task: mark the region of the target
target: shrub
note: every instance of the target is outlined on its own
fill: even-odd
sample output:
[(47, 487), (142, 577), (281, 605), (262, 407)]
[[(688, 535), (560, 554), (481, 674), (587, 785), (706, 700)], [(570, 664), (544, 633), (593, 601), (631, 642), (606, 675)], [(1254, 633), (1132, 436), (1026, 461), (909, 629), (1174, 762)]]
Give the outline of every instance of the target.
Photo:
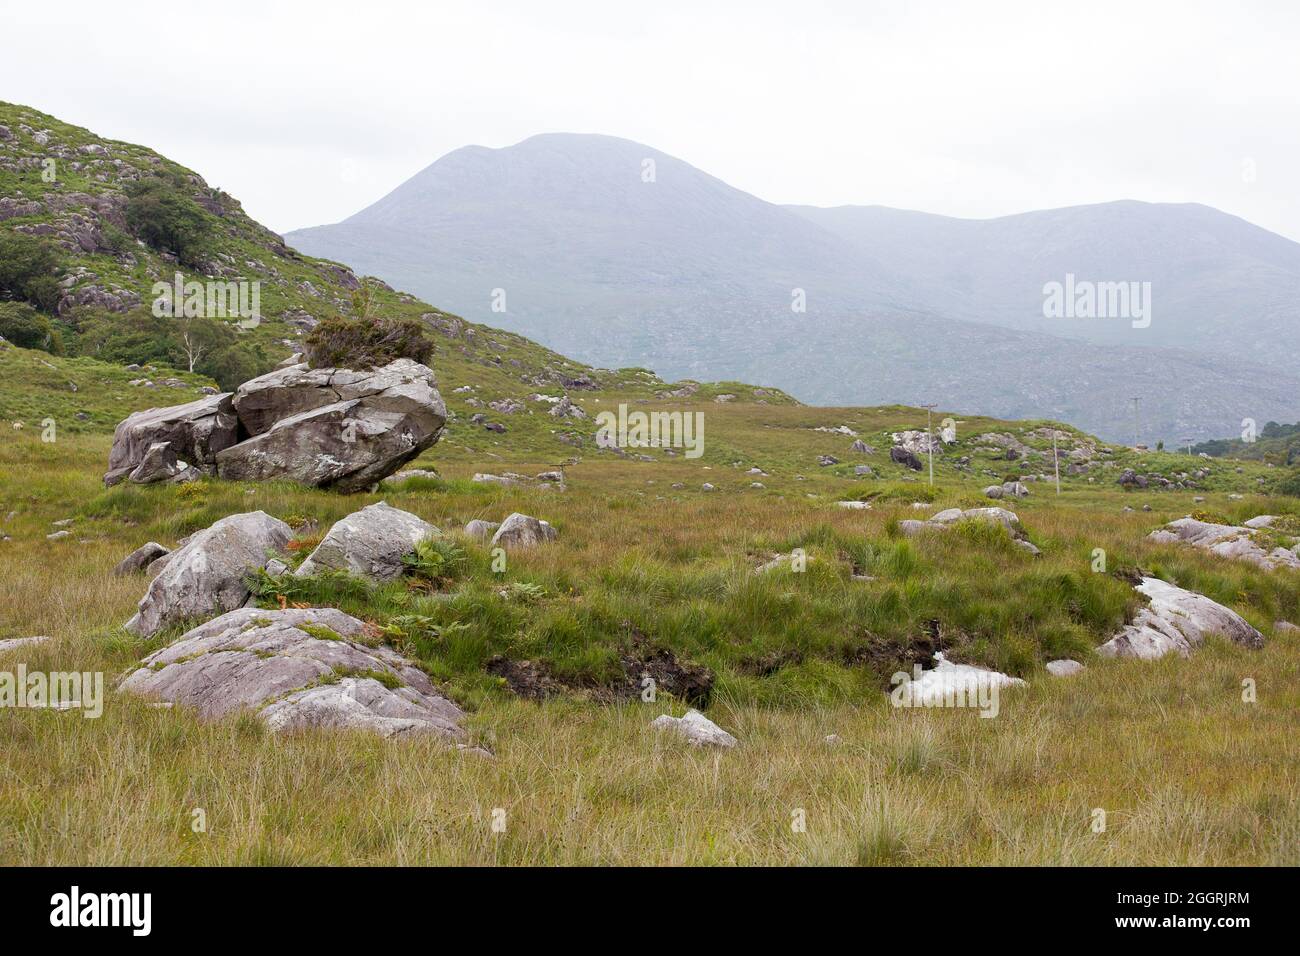
[(179, 178), (154, 176), (134, 182), (127, 189), (128, 200), (125, 209), (126, 223), (136, 236), (155, 249), (172, 252), (183, 265), (198, 266), (209, 253), (209, 244), (212, 231), (209, 219), (197, 202), (184, 192)]
[(1296, 497), (1300, 497), (1300, 470), (1296, 470), (1280, 482), (1277, 488), (1278, 493), (1285, 495)]
[(57, 307), (61, 293), (59, 285), (60, 262), (58, 252), (49, 241), (16, 233), (0, 234), (0, 298), (11, 298), (27, 302), (43, 311), (53, 313)]
[(55, 354), (62, 353), (62, 339), (60, 334), (51, 324), (48, 318), (26, 303), (0, 303), (0, 337), (19, 347), (31, 349), (39, 349)]
[(381, 367), (401, 357), (425, 364), (432, 353), (432, 344), (416, 321), (404, 319), (353, 320), (339, 316), (323, 320), (305, 339), (306, 357), (312, 367), (342, 367), (358, 369)]

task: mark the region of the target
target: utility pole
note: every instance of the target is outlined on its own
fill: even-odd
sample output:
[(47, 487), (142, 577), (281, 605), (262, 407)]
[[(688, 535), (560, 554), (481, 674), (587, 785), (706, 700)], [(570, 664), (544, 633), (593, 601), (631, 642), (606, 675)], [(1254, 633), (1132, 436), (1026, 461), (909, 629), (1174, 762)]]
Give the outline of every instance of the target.
[(1059, 468), (1059, 456), (1057, 448), (1057, 431), (1053, 426), (1053, 453), (1055, 476), (1056, 493), (1059, 495), (1061, 493)]
[(1139, 428), (1139, 422), (1138, 413), (1140, 397), (1134, 396), (1132, 400), (1134, 404), (1134, 441), (1133, 445), (1136, 450), (1138, 444)]
[(1189, 437), (1184, 437), (1183, 440), (1187, 447), (1187, 451), (1190, 457), (1192, 454), (1193, 438)]
[(938, 406), (935, 404), (925, 404), (921, 406), (927, 409), (927, 447), (929, 455), (929, 483), (932, 487), (934, 483), (933, 466), (933, 446), (932, 423), (932, 411)]

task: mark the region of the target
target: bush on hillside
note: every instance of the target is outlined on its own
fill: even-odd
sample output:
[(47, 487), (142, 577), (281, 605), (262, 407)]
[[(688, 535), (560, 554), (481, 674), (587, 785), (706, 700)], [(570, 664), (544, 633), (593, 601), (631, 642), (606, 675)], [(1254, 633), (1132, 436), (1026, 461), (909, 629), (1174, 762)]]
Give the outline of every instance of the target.
[(23, 348), (44, 350), (53, 354), (61, 354), (63, 350), (61, 334), (54, 328), (48, 318), (26, 303), (0, 303), (0, 337), (15, 345)]
[(417, 321), (405, 319), (355, 320), (337, 316), (323, 321), (305, 339), (305, 354), (312, 368), (339, 367), (362, 369), (382, 366), (401, 358), (408, 358), (426, 365), (434, 347)]
[(1296, 470), (1281, 481), (1277, 488), (1278, 493), (1295, 497), (1300, 497), (1300, 470)]
[(155, 249), (173, 253), (181, 264), (197, 267), (208, 254), (212, 231), (209, 220), (201, 207), (184, 191), (179, 178), (155, 176), (137, 181), (127, 188), (128, 200), (125, 209), (125, 219), (133, 234)]
[(53, 244), (46, 240), (17, 233), (0, 234), (0, 299), (7, 298), (26, 302), (45, 312), (54, 313), (60, 298), (59, 276), (60, 268), (59, 255)]

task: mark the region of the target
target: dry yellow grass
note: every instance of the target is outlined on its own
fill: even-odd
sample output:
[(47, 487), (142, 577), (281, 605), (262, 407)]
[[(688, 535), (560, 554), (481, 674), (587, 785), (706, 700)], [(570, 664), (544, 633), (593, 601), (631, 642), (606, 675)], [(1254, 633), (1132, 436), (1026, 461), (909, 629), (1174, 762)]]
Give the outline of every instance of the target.
[[(970, 711), (895, 710), (877, 687), (823, 696), (813, 693), (815, 668), (761, 703), (745, 680), (722, 681), (708, 714), (742, 741), (729, 753), (697, 752), (646, 727), (670, 702), (603, 707), (580, 701), (520, 702), (500, 695), (480, 697), (468, 723), (472, 738), (494, 750), (494, 760), (460, 755), (431, 740), (389, 742), (347, 733), (270, 738), (251, 717), (201, 724), (192, 714), (113, 695), (99, 720), (68, 712), (0, 709), (0, 861), (12, 864), (900, 864), (1298, 864), (1300, 856), (1300, 641), (1273, 634), (1260, 653), (1214, 642), (1186, 661), (1094, 663), (1079, 678), (1053, 680), (1029, 661), (1029, 688), (1005, 693), (995, 720)], [(835, 497), (825, 486), (773, 476), (769, 494), (683, 495), (678, 501), (652, 501), (677, 468), (601, 462), (571, 470), (571, 492), (548, 498), (534, 492), (389, 495), (389, 500), (445, 525), (519, 508), (548, 516), (563, 528), (558, 545), (521, 560), (528, 575), (575, 582), (574, 603), (615, 567), (623, 577), (644, 569), (649, 601), (676, 601), (663, 566), (698, 565), (704, 574), (746, 576), (754, 555), (813, 531), (887, 541), (889, 520), (911, 514), (903, 504), (857, 513), (826, 506)], [(0, 445), (9, 506), (19, 505), (0, 559), (0, 638), (48, 633), (51, 643), (0, 657), (0, 669), (104, 670), (110, 681), (145, 650), (118, 630), (143, 590), (142, 580), (113, 578), (109, 569), (124, 553), (176, 519), (176, 500), (146, 488), (139, 516), (78, 518), (73, 541), (46, 542), (50, 521), (75, 514), (93, 500), (106, 441), (86, 439), (39, 457), (28, 446)], [(1170, 573), (1241, 593), (1234, 605), (1270, 633), (1272, 615), (1295, 612), (1296, 582), (1143, 544), (1140, 537), (1162, 514), (1120, 513), (1120, 499), (1082, 493), (1063, 503), (1036, 496), (1017, 509), (1048, 554), (1031, 572), (1047, 578), (1087, 562), (1092, 546), (1164, 564)], [(927, 587), (951, 591), (954, 608), (986, 576), (1026, 574), (1018, 556), (993, 549), (972, 566), (950, 541), (917, 541)], [(270, 486), (249, 493), (233, 486), (214, 491), (213, 509), (308, 513), (326, 522), (360, 506), (363, 500)], [(773, 585), (798, 597), (805, 586), (847, 613), (858, 598), (833, 576)], [(969, 496), (969, 489), (949, 488), (935, 507)], [(1246, 677), (1259, 688), (1256, 703), (1241, 699)], [(194, 810), (203, 810), (207, 829), (194, 832)], [(1106, 813), (1105, 832), (1093, 832), (1097, 809)]]

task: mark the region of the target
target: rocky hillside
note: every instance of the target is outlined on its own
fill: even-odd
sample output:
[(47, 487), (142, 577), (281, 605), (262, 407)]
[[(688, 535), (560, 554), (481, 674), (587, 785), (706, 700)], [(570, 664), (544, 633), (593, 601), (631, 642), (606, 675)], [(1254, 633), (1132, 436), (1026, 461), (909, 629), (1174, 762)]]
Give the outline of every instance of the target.
[[(338, 264), (302, 255), (248, 216), (235, 198), (210, 186), (197, 174), (144, 147), (103, 138), (27, 107), (0, 103), (0, 241), (25, 254), (38, 249), (54, 286), (48, 294), (24, 295), (21, 289), (0, 290), (0, 310), (14, 310), (25, 297), (58, 336), (62, 355), (16, 347), (0, 351), (6, 388), (0, 389), (0, 417), (32, 427), (50, 416), (72, 431), (109, 430), (132, 409), (185, 402), (216, 383), (227, 389), (270, 368), (299, 349), (304, 336), (326, 317), (371, 314), (419, 320), (434, 343), (432, 363), (452, 418), (446, 447), (489, 449), (509, 433), (512, 445), (553, 457), (589, 439), (595, 428), (581, 423), (582, 405), (689, 395), (694, 400), (791, 404), (784, 392), (736, 383), (665, 382), (645, 368), (599, 369), (570, 360), (519, 335), (471, 323)], [(257, 282), (260, 290), (260, 323), (248, 328), (227, 321), (215, 347), (231, 357), (227, 363), (178, 373), (186, 364), (183, 349), (160, 353), (154, 346), (172, 328), (149, 315), (154, 282), (174, 282), (178, 273), (187, 281)], [(178, 253), (164, 243), (147, 243), (133, 214), (132, 195), (158, 181), (166, 186), (163, 202), (195, 209), (193, 227), (202, 237)], [(563, 416), (548, 414), (569, 395)]]

